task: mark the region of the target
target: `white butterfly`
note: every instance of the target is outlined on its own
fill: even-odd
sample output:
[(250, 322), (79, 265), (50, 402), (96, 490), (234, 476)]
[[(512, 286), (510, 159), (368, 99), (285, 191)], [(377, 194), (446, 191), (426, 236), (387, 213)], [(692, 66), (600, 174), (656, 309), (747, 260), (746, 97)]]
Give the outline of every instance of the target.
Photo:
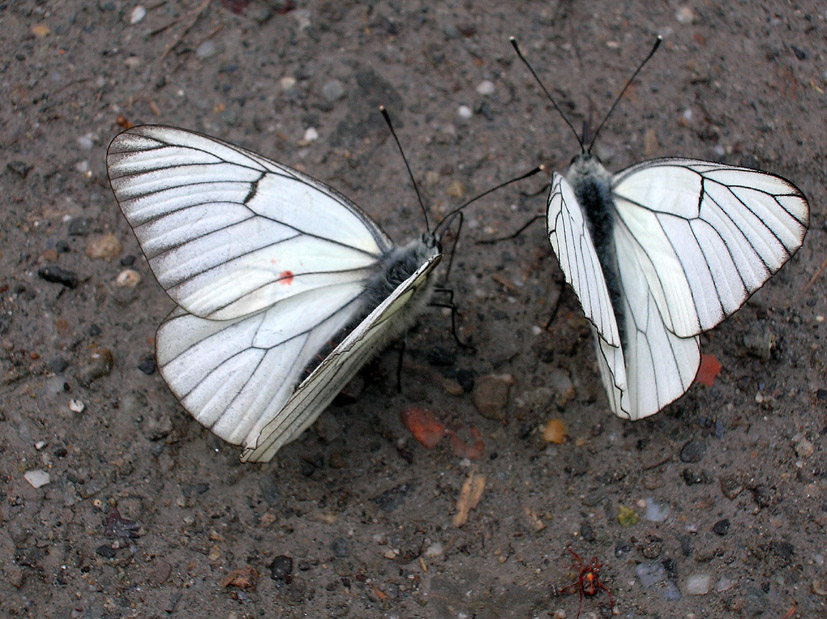
[(657, 159), (637, 164), (612, 176), (579, 138), (582, 151), (573, 161), (565, 177), (553, 174), (547, 209), (548, 236), (566, 279), (577, 295), (595, 333), (600, 371), (614, 414), (634, 420), (651, 415), (687, 392), (700, 366), (699, 335), (732, 314), (786, 262), (801, 245), (808, 226), (809, 206), (803, 193), (786, 179), (758, 170), (682, 158)]
[(431, 297), (436, 279), (431, 274), (443, 255), (433, 232), (400, 248), (357, 206), (330, 187), (306, 175), (251, 152), (193, 132), (162, 126), (139, 126), (118, 135), (108, 149), (107, 163), (112, 189), (158, 281), (178, 306), (157, 329), (157, 367), (175, 395), (197, 420), (227, 442), (243, 445), (243, 461), (268, 461), (285, 444), (299, 437), (370, 357), (406, 329)]

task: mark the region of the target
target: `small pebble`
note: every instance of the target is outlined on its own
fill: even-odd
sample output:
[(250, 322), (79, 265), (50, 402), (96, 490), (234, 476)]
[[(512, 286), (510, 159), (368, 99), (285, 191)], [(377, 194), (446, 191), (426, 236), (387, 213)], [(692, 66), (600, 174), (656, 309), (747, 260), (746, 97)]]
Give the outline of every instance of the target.
[(481, 415), (489, 419), (500, 420), (505, 418), (511, 384), (515, 382), (513, 376), (506, 374), (502, 375), (488, 375), (477, 378), (471, 396), (472, 403)]
[(96, 347), (92, 349), (80, 368), (78, 378), (82, 385), (86, 385), (101, 377), (106, 376), (111, 372), (114, 361), (113, 356), (110, 350), (105, 348)]
[(623, 505), (618, 505), (617, 519), (620, 526), (625, 527), (633, 526), (637, 524), (639, 520), (639, 514), (632, 508), (627, 507)]
[(38, 268), (38, 276), (45, 281), (52, 283), (58, 283), (68, 288), (75, 288), (79, 283), (79, 278), (76, 273), (54, 265), (50, 265)]
[(78, 399), (71, 399), (68, 406), (70, 410), (76, 413), (82, 413), (85, 409), (85, 405), (83, 401)]
[(428, 546), (423, 553), (426, 558), (433, 558), (441, 556), (444, 554), (444, 549), (442, 544), (438, 542), (435, 542)]
[(722, 493), (729, 499), (734, 499), (743, 491), (744, 487), (735, 477), (730, 476), (721, 478), (720, 485)]
[(319, 132), (313, 127), (309, 127), (305, 132), (303, 138), (303, 142), (308, 143), (315, 141), (319, 138)]
[(341, 538), (336, 538), (331, 544), (331, 548), (333, 552), (336, 557), (343, 558), (348, 556), (347, 543), (345, 539)]
[(279, 83), (282, 90), (286, 92), (292, 90), (296, 85), (297, 81), (294, 77), (288, 76), (284, 76), (286, 77), (281, 78)]
[(122, 244), (116, 235), (111, 234), (97, 235), (90, 237), (86, 244), (85, 253), (89, 259), (103, 259), (108, 260), (116, 257), (122, 252)]
[(734, 586), (735, 582), (733, 580), (726, 577), (721, 577), (716, 584), (715, 588), (717, 592), (722, 592), (726, 591), (730, 589)]
[(666, 505), (660, 504), (650, 497), (645, 500), (646, 504), (644, 518), (649, 521), (654, 522), (663, 522), (668, 518), (670, 511), (669, 507)]
[(293, 562), (293, 558), (283, 555), (275, 557), (268, 567), (270, 568), (271, 579), (278, 582), (282, 582), (286, 584), (290, 584), (292, 580)]
[(750, 325), (747, 332), (743, 337), (743, 342), (748, 354), (764, 361), (769, 361), (772, 356), (772, 352), (776, 345), (777, 337), (767, 324), (763, 321), (753, 321)]
[(333, 79), (327, 82), (323, 85), (322, 92), (323, 96), (329, 101), (334, 102), (345, 96), (345, 89), (342, 83), (338, 80)]
[(680, 454), (680, 459), (682, 462), (689, 463), (699, 462), (704, 456), (706, 449), (705, 442), (701, 439), (694, 439), (687, 442), (682, 448)]
[(710, 574), (694, 574), (689, 576), (686, 583), (686, 592), (690, 595), (705, 595), (709, 593), (712, 580)]
[(562, 409), (569, 402), (576, 397), (576, 391), (568, 372), (563, 369), (554, 367), (547, 374), (547, 384), (553, 391), (555, 395), (555, 403), (558, 408)]
[(200, 44), (196, 50), (196, 56), (202, 59), (206, 59), (215, 55), (217, 51), (217, 47), (215, 43), (211, 40), (207, 40)]
[(457, 112), (458, 116), (463, 119), (470, 119), (473, 115), (472, 110), (466, 106), (462, 105), (458, 107)]
[(33, 488), (39, 488), (50, 483), (50, 475), (45, 471), (37, 469), (29, 471), (24, 474), (24, 478)]
[(665, 567), (659, 562), (639, 563), (635, 568), (635, 573), (644, 588), (649, 588), (667, 578), (667, 573)]
[(495, 86), (492, 82), (488, 80), (484, 80), (477, 85), (476, 89), (479, 94), (485, 96), (493, 94), (495, 90)]
[(684, 24), (690, 24), (694, 21), (695, 17), (694, 11), (691, 7), (687, 6), (683, 6), (678, 9), (675, 14), (675, 18), (679, 23)]
[(801, 458), (807, 458), (814, 453), (814, 447), (813, 443), (809, 441), (806, 437), (801, 437), (799, 441), (796, 443), (795, 448), (796, 454)]
[(137, 271), (133, 269), (125, 269), (118, 274), (115, 281), (115, 286), (122, 288), (134, 288), (141, 282), (142, 278), (141, 274)]
[(130, 24), (136, 24), (143, 20), (146, 15), (146, 9), (142, 5), (138, 5), (131, 11), (129, 19)]
[(712, 529), (714, 533), (720, 536), (724, 536), (728, 533), (730, 526), (730, 520), (725, 518), (725, 519), (720, 520), (713, 525)]

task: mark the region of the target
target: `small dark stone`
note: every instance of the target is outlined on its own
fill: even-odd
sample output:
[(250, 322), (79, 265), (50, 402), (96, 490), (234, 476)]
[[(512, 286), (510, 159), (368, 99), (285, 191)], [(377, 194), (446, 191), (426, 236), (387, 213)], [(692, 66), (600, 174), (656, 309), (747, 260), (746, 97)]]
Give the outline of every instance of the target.
[(120, 260), (120, 264), (125, 267), (130, 267), (135, 263), (136, 259), (137, 258), (133, 255), (130, 254), (125, 256)]
[(73, 288), (77, 287), (79, 280), (78, 276), (73, 272), (54, 265), (39, 267), (38, 274), (40, 278), (48, 282), (61, 284), (69, 288)]
[(657, 558), (661, 555), (663, 548), (662, 544), (659, 540), (651, 539), (640, 549), (644, 557), (651, 560)]
[(285, 555), (281, 555), (274, 558), (269, 567), (271, 575), (271, 579), (278, 582), (282, 582), (285, 584), (290, 584), (292, 580), (293, 560), (291, 557)]
[(774, 493), (772, 489), (765, 485), (758, 485), (752, 489), (754, 500), (759, 507), (764, 508), (771, 506), (774, 501)]
[(734, 499), (744, 490), (743, 486), (737, 478), (730, 476), (719, 479), (722, 493), (729, 499)]
[(771, 551), (789, 563), (793, 557), (795, 548), (791, 543), (783, 541), (773, 541), (769, 543)]
[(688, 535), (681, 535), (678, 539), (680, 544), (682, 553), (687, 557), (691, 556), (692, 552), (691, 539)]
[(629, 553), (633, 550), (633, 546), (631, 542), (621, 540), (616, 543), (615, 549), (614, 553), (617, 558), (620, 558), (624, 555)]
[(66, 457), (68, 453), (67, 449), (62, 446), (60, 446), (56, 448), (52, 452), (55, 457), (60, 458)]
[(761, 590), (766, 594), (770, 592), (771, 588), (770, 582), (766, 582), (766, 581), (761, 584)]
[(677, 579), (678, 575), (677, 568), (677, 564), (675, 560), (671, 558), (666, 558), (660, 563), (666, 571), (668, 578), (673, 580)]
[(62, 357), (56, 357), (48, 362), (48, 366), (49, 370), (55, 374), (60, 374), (69, 366), (68, 362)]
[(89, 333), (90, 337), (96, 337), (102, 333), (102, 331), (101, 327), (94, 323), (90, 325), (89, 329)]
[(88, 355), (79, 369), (78, 376), (78, 380), (84, 385), (88, 385), (95, 380), (107, 375), (111, 372), (114, 362), (113, 356), (110, 350), (98, 347), (90, 350)]
[(259, 478), (259, 486), (262, 496), (267, 503), (271, 505), (278, 503), (281, 500), (282, 496), (275, 482), (273, 476), (267, 475)]
[(401, 506), (408, 494), (415, 486), (409, 483), (403, 483), (382, 493), (378, 496), (370, 500), (382, 510), (386, 512), (392, 511)]
[(590, 542), (594, 541), (596, 538), (594, 530), (592, 526), (587, 522), (581, 523), (580, 534), (585, 541)]
[(713, 479), (710, 474), (703, 470), (698, 471), (687, 468), (682, 471), (682, 476), (686, 485), (691, 486), (697, 484), (708, 484), (712, 483)]
[(347, 557), (348, 555), (347, 543), (345, 539), (342, 538), (338, 538), (333, 540), (331, 544), (331, 548), (335, 556), (341, 558)]
[(725, 518), (725, 519), (720, 520), (713, 525), (712, 530), (715, 533), (720, 536), (724, 536), (728, 533), (730, 526), (730, 520)]
[(454, 365), (456, 360), (456, 355), (452, 352), (437, 346), (429, 350), (427, 354), (427, 359), (430, 365), (449, 367)]
[(818, 388), (816, 392), (816, 397), (819, 401), (823, 402), (827, 401), (827, 389)]
[(791, 48), (798, 60), (805, 60), (809, 58), (809, 53), (806, 49), (800, 48), (794, 45), (791, 45)]
[(700, 461), (705, 454), (706, 448), (705, 442), (701, 439), (692, 439), (683, 446), (680, 453), (680, 461), (687, 463), (695, 463)]
[(86, 218), (79, 218), (71, 221), (69, 225), (68, 232), (69, 236), (86, 236), (89, 232), (90, 225), (89, 224), (89, 220)]
[(7, 169), (12, 172), (24, 179), (27, 177), (32, 168), (32, 166), (22, 161), (17, 160), (7, 163)]
[(545, 351), (540, 355), (540, 359), (542, 363), (549, 364), (554, 361), (554, 351), (550, 349)]
[(475, 383), (474, 378), (474, 374), (471, 370), (465, 369), (459, 369), (456, 373), (455, 379), (463, 389), (465, 393), (470, 393), (473, 388)]
[(59, 253), (70, 253), (71, 249), (68, 243), (64, 240), (58, 240), (55, 245), (55, 250)]
[(95, 551), (98, 555), (108, 559), (113, 559), (116, 555), (115, 550), (108, 545), (104, 544), (98, 547), (97, 547)]
[(156, 362), (154, 356), (145, 356), (139, 363), (137, 367), (140, 371), (147, 375), (151, 375), (155, 372), (156, 368)]

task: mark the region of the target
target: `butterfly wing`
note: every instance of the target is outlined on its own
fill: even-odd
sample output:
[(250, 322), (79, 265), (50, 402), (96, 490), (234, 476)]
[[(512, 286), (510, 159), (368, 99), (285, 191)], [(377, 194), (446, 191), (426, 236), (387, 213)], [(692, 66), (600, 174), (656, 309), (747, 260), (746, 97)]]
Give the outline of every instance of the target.
[(554, 173), (548, 200), (547, 215), (547, 229), (550, 242), (567, 281), (575, 292), (583, 308), (585, 315), (608, 345), (619, 348), (621, 343), (617, 324), (603, 272), (583, 213), (570, 184), (562, 175)]
[(322, 362), (299, 387), (277, 416), (261, 430), (259, 440), (246, 442), (242, 461), (269, 461), (280, 448), (303, 432), (331, 402), (335, 396), (371, 357), (404, 330), (428, 299), (434, 283), (431, 274), (442, 255), (435, 252), (418, 269), (401, 284), (358, 325)]
[(358, 207), (321, 182), (256, 154), (200, 134), (168, 127), (141, 125), (116, 136), (109, 148), (107, 162), (111, 185), (126, 218), (132, 227), (157, 279), (174, 301), (191, 314), (216, 320), (227, 320), (255, 313), (294, 295), (349, 281), (355, 296), (361, 292), (362, 282), (378, 269), (378, 260), (392, 248), (392, 242)]
[(611, 182), (618, 218), (628, 232), (630, 242), (622, 254), (618, 246), (619, 260), (633, 255), (669, 331), (680, 337), (691, 337), (711, 328), (733, 313), (784, 264), (801, 245), (808, 226), (809, 206), (802, 192), (787, 180), (761, 171), (688, 159), (668, 158), (644, 162), (618, 173)]
[[(159, 328), (156, 351), (160, 372), (178, 398), (197, 420), (231, 443), (255, 444), (264, 425), (283, 416), (281, 410), (319, 352), (344, 328), (365, 312), (363, 295), (367, 281), (381, 269), (381, 259), (393, 249), (393, 243), (359, 208), (321, 182), (256, 154), (202, 135), (170, 127), (146, 126), (131, 129), (114, 138), (106, 158), (113, 190), (159, 282), (179, 306)], [(292, 417), (284, 420), (288, 441), (301, 431)], [(315, 418), (322, 409), (305, 412)]]

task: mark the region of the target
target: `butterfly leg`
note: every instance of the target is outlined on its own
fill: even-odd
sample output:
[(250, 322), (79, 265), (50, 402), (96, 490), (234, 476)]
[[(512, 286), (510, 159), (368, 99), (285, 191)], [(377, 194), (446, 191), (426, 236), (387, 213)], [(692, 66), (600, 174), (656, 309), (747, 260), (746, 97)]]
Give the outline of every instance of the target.
[(432, 301), (429, 305), (432, 307), (437, 307), (446, 308), (451, 310), (451, 329), (452, 335), (459, 346), (471, 352), (475, 352), (476, 348), (471, 344), (462, 342), (459, 338), (456, 323), (456, 317), (459, 313), (453, 301), (453, 290), (445, 288), (435, 288), (434, 292), (448, 295), (448, 301), (444, 303), (436, 301)]
[(476, 242), (481, 245), (492, 244), (507, 240), (511, 240), (518, 237), (523, 232), (530, 227), (536, 222), (540, 220), (544, 220), (546, 216), (544, 213), (535, 215), (518, 229), (518, 230), (513, 233), (506, 236), (480, 240)]

